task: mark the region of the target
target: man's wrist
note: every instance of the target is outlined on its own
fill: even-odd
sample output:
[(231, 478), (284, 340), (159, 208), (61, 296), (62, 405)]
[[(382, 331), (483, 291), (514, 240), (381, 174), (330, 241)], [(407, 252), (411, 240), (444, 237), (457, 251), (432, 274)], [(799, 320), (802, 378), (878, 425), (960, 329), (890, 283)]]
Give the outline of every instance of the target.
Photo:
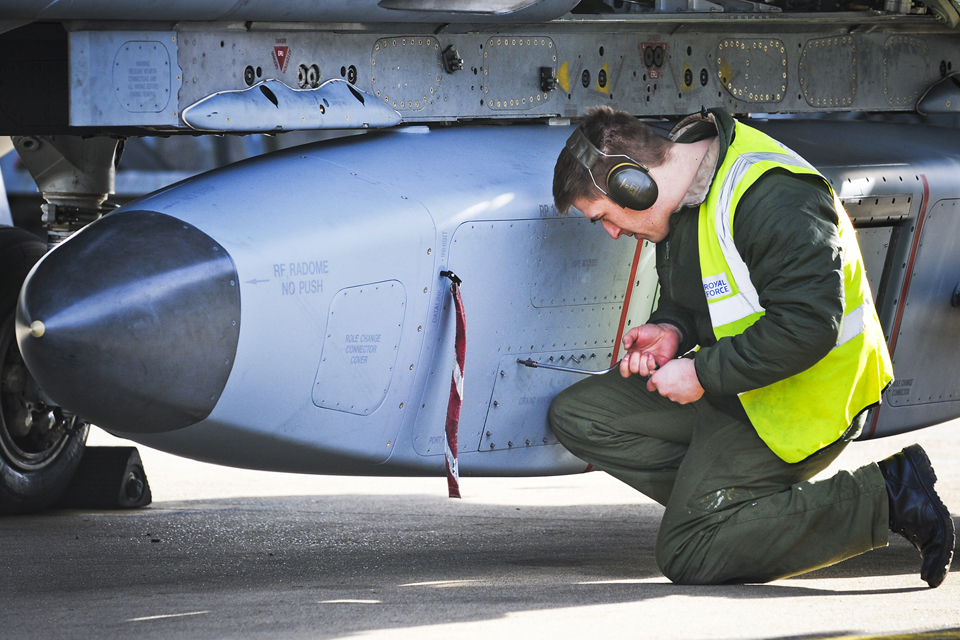
[[(711, 372), (707, 362), (709, 358), (699, 357), (693, 358), (694, 370), (699, 383), (704, 392), (716, 395), (721, 392), (710, 382), (714, 379), (710, 378)], [(697, 353), (698, 357), (707, 352), (707, 349), (702, 348)], [(708, 390), (708, 386), (712, 388)]]
[(674, 333), (677, 339), (677, 345), (682, 344), (683, 340), (683, 333), (677, 326), (666, 322), (658, 323), (657, 326), (664, 330), (668, 330)]

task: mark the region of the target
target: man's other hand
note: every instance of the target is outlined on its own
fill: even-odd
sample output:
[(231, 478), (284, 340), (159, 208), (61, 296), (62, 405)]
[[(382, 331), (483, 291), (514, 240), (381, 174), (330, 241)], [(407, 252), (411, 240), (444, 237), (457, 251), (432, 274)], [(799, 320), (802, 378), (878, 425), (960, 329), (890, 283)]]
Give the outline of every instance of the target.
[(672, 360), (676, 355), (682, 336), (679, 329), (670, 324), (647, 324), (631, 329), (623, 338), (622, 343), (626, 353), (620, 364), (620, 372), (623, 377), (628, 377), (633, 374), (638, 374), (645, 377), (651, 375), (658, 367), (662, 367)]
[(652, 375), (648, 381), (647, 387), (650, 392), (657, 392), (669, 399), (680, 404), (686, 404), (696, 401), (702, 397), (704, 390), (700, 384), (697, 376), (694, 361), (689, 359), (676, 359), (668, 362)]

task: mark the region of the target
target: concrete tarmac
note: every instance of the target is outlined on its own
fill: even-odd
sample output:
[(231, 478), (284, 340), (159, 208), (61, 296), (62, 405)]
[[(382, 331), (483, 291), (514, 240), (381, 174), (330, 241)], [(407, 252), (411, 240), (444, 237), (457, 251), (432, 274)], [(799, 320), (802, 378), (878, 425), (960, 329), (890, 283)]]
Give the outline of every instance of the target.
[[(493, 638), (821, 638), (906, 635), (917, 638), (960, 638), (960, 566), (935, 590), (919, 580), (919, 555), (905, 540), (892, 537), (889, 546), (807, 575), (764, 585), (689, 587), (673, 585), (657, 572), (652, 553), (662, 508), (604, 474), (528, 479), (462, 479), (463, 500), (449, 500), (443, 478), (407, 479), (313, 477), (223, 469), (140, 448), (155, 500), (149, 508), (119, 512), (71, 510), (0, 519), (0, 638), (35, 639), (62, 638)], [(960, 425), (960, 420), (912, 434), (851, 445), (832, 468), (853, 468), (888, 455), (915, 441), (927, 448), (940, 478), (936, 489), (955, 515), (960, 507)], [(123, 443), (97, 431), (89, 443), (99, 445)]]

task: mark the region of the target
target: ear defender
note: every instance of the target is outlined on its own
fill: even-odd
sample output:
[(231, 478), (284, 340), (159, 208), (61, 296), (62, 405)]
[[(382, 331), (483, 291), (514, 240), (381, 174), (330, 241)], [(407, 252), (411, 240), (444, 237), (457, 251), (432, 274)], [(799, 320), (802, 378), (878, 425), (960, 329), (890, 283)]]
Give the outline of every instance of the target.
[(645, 167), (638, 163), (632, 161), (615, 165), (609, 172), (606, 179), (607, 189), (612, 200), (622, 207), (637, 210), (645, 210), (653, 206), (658, 197), (658, 186)]
[[(578, 127), (566, 142), (566, 148), (581, 166), (585, 168), (597, 188), (619, 206), (635, 210), (645, 210), (653, 206), (658, 197), (658, 186), (646, 167), (628, 156), (620, 154), (605, 154), (589, 141), (582, 128)], [(591, 170), (600, 156), (624, 158), (628, 161), (616, 164), (608, 173), (605, 182), (606, 190), (597, 185)]]

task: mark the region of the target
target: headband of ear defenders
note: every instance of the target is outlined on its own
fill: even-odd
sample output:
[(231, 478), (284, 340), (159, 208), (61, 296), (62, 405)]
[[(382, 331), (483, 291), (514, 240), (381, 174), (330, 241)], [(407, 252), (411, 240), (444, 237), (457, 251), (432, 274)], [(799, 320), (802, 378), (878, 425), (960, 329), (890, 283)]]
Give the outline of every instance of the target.
[[(629, 157), (621, 154), (608, 155), (599, 150), (587, 137), (579, 126), (566, 142), (566, 148), (587, 171), (597, 188), (619, 206), (635, 210), (644, 210), (650, 208), (656, 202), (658, 195), (658, 186), (645, 166)], [(592, 172), (593, 167), (601, 156), (626, 158), (627, 162), (621, 162), (610, 169), (605, 180), (606, 190), (597, 185)]]

